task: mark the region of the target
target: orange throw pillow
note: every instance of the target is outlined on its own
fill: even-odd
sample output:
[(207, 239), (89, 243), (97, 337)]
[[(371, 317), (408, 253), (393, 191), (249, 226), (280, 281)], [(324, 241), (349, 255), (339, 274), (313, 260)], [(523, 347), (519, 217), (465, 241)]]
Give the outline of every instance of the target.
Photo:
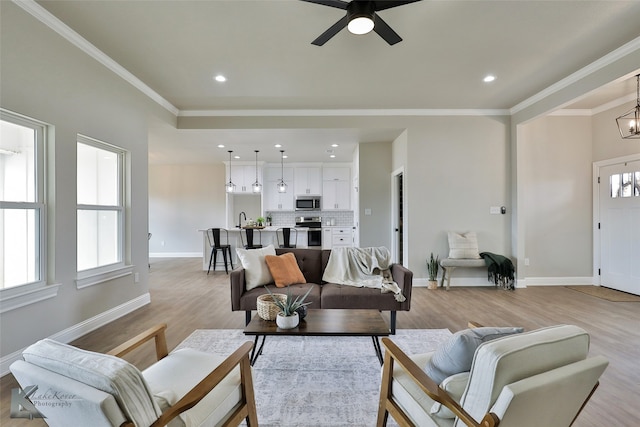
[(299, 268), (294, 253), (287, 253), (279, 256), (269, 255), (265, 255), (265, 261), (274, 280), (277, 287), (282, 288), (292, 284), (302, 284), (306, 283), (306, 279)]

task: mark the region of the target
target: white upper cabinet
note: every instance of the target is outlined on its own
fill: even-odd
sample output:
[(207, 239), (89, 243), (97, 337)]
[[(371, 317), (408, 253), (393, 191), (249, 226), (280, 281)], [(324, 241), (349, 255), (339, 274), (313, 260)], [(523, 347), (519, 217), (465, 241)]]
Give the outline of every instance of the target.
[[(286, 166), (283, 170), (279, 167), (266, 167), (264, 173), (265, 180), (263, 184), (263, 203), (265, 211), (294, 211), (293, 179), (293, 168)], [(287, 193), (279, 193), (277, 190), (277, 184), (283, 176), (287, 187)]]
[(350, 167), (323, 167), (323, 187), (322, 210), (350, 210), (351, 206), (350, 181)]
[[(251, 166), (247, 165), (243, 166), (241, 165), (232, 165), (231, 170), (231, 180), (236, 187), (235, 192), (238, 193), (252, 193), (252, 185), (256, 180), (256, 169), (255, 165)], [(261, 168), (258, 166), (257, 174), (259, 183), (262, 183), (262, 177)], [(227, 183), (229, 178), (228, 167), (227, 168)]]
[(323, 181), (350, 181), (350, 167), (324, 167), (322, 172), (323, 176)]
[(295, 195), (322, 195), (322, 173), (320, 167), (296, 167), (294, 171), (294, 179)]

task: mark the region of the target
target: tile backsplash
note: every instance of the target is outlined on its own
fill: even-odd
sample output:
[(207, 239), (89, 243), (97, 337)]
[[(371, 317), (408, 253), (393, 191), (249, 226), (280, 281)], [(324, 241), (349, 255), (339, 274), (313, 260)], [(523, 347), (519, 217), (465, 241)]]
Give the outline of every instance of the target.
[(274, 212), (266, 212), (265, 217), (270, 213), (272, 217), (272, 226), (291, 226), (295, 225), (295, 218), (302, 216), (318, 216), (322, 218), (322, 226), (327, 225), (327, 222), (333, 219), (335, 222), (334, 226), (351, 227), (354, 223), (354, 216), (353, 211), (329, 211), (295, 212), (291, 211), (287, 212), (278, 211)]

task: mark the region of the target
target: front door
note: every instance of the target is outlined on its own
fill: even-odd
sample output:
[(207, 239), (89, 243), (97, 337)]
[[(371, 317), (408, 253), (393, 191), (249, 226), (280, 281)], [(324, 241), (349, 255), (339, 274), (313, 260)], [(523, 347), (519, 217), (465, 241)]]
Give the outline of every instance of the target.
[(640, 161), (629, 161), (600, 168), (599, 204), (600, 214), (601, 285), (627, 292), (640, 295)]

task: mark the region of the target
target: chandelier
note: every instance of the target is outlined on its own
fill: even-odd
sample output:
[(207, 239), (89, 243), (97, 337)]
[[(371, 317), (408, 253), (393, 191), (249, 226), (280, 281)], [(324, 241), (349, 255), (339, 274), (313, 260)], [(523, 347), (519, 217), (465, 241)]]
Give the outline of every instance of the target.
[(636, 107), (615, 119), (622, 138), (625, 139), (640, 139), (640, 74), (636, 75), (637, 83), (637, 102)]

